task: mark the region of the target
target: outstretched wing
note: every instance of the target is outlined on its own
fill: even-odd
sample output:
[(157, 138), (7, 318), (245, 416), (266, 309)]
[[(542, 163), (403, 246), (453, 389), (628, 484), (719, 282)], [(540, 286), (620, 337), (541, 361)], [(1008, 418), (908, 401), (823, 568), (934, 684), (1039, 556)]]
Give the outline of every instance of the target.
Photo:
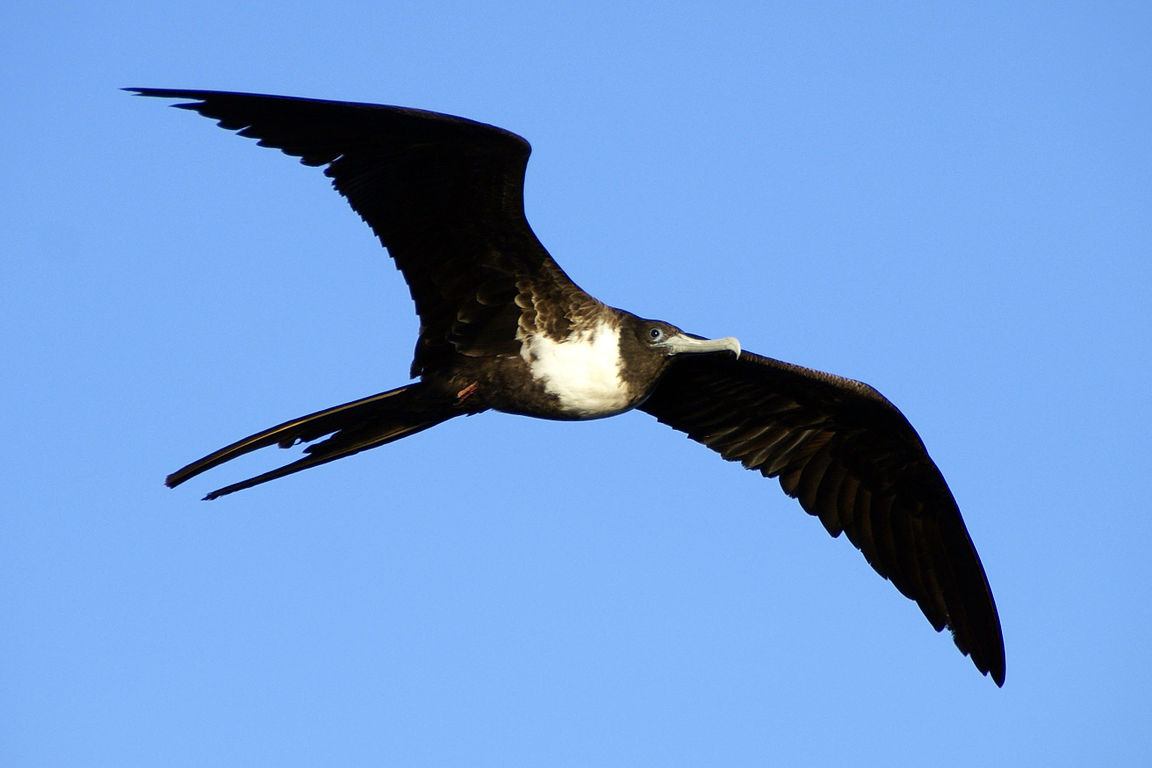
[(524, 214), (523, 183), (530, 147), (523, 138), (494, 126), (438, 113), (389, 106), (214, 91), (130, 88), (140, 95), (193, 100), (174, 105), (216, 120), (220, 126), (299, 158), (306, 165), (324, 167), (334, 186), (369, 225), (389, 251), (408, 284), (422, 326), (412, 373), (417, 375), (450, 345), (452, 350), (472, 355), (517, 354), (518, 283), (571, 284), (531, 231)]
[(957, 647), (1000, 686), (1005, 680), (1005, 661), (1002, 633), (995, 603), (983, 568), (951, 492), (914, 429), (896, 407), (874, 389), (862, 383), (745, 352), (737, 359), (727, 355), (682, 356), (673, 362), (641, 409), (729, 459), (773, 478), (836, 538), (843, 531), (879, 574), (892, 581), (903, 594), (916, 601), (937, 632), (950, 626)]

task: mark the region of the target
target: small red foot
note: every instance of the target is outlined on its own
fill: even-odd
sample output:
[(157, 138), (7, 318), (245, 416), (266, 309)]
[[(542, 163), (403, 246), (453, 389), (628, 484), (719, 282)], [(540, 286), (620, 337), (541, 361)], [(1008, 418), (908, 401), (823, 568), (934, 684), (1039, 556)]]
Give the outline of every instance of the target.
[(476, 392), (478, 388), (478, 384), (474, 382), (461, 389), (457, 394), (457, 400), (458, 404), (463, 403), (465, 400)]

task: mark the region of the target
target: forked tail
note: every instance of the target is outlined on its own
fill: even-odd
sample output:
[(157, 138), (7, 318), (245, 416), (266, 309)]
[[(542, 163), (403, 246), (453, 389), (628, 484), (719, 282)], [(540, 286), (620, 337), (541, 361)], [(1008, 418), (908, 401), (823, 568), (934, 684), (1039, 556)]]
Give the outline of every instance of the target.
[(189, 479), (232, 459), (264, 447), (275, 445), (285, 448), (329, 435), (327, 439), (307, 447), (302, 458), (273, 470), (211, 492), (203, 499), (210, 500), (398, 440), (469, 412), (458, 407), (457, 403), (433, 396), (423, 383), (419, 382), (291, 420), (240, 440), (187, 465), (168, 476), (165, 482), (168, 487), (175, 487)]

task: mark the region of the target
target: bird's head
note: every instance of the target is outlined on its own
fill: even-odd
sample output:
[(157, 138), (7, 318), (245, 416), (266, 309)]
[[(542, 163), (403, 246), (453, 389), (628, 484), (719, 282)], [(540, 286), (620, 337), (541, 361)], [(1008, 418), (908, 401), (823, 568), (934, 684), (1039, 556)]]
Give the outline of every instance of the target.
[(677, 355), (722, 352), (731, 352), (738, 358), (742, 350), (738, 339), (732, 336), (715, 339), (710, 339), (685, 332), (670, 323), (634, 317), (630, 329), (638, 345), (665, 357), (671, 357)]
[(687, 333), (667, 322), (642, 318), (626, 314), (621, 331), (621, 351), (633, 370), (643, 370), (655, 376), (678, 356), (712, 353), (731, 353), (739, 358), (742, 346), (735, 337), (710, 339)]

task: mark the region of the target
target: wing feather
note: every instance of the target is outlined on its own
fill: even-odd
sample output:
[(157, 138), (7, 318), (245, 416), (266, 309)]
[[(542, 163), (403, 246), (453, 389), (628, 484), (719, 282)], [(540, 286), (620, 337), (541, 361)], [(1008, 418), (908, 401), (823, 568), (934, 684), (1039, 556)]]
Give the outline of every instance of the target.
[(1004, 684), (1005, 666), (1002, 633), (995, 603), (983, 568), (950, 489), (913, 428), (895, 406), (866, 384), (745, 352), (737, 359), (724, 355), (683, 356), (671, 364), (641, 409), (729, 459), (773, 478), (835, 537), (843, 531), (878, 573), (917, 603), (934, 628), (951, 627), (956, 646), (999, 685)]
[(524, 175), (531, 148), (526, 140), (508, 131), (464, 118), (400, 107), (266, 95), (195, 90), (129, 88), (140, 95), (191, 100), (174, 105), (216, 120), (218, 125), (300, 159), (307, 166), (323, 166), (334, 187), (373, 230), (403, 273), (422, 323), (413, 366), (413, 375), (421, 374), (445, 354), (518, 354), (516, 333), (521, 313), (515, 298), (527, 284), (535, 290), (574, 286), (534, 235), (525, 217), (523, 198)]

